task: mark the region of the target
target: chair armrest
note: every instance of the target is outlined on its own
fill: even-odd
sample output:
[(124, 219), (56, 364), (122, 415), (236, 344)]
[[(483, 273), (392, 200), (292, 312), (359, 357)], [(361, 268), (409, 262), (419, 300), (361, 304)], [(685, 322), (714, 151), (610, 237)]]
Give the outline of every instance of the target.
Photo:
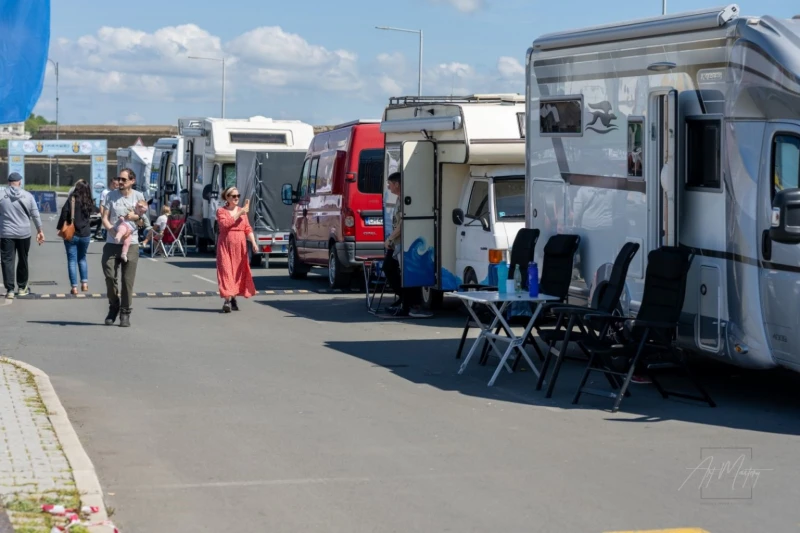
[(673, 329), (677, 328), (677, 324), (674, 323), (664, 322), (647, 321), (635, 319), (626, 319), (625, 324), (629, 327), (640, 327), (656, 329)]
[(630, 319), (629, 318), (606, 313), (599, 312), (595, 309), (593, 313), (585, 314), (583, 318), (587, 321), (594, 321), (604, 323), (619, 322), (623, 322)]
[(551, 311), (556, 314), (572, 314), (581, 315), (596, 314), (599, 312), (597, 310), (590, 307), (573, 305), (554, 304)]

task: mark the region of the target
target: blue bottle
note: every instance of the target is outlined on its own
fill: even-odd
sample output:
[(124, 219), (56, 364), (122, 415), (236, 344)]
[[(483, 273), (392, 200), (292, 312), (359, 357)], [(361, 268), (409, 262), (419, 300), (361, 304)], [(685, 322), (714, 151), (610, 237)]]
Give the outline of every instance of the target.
[(508, 264), (503, 261), (498, 264), (497, 269), (498, 285), (497, 285), (499, 293), (506, 293), (507, 291), (506, 287), (508, 278), (508, 274), (509, 270)]
[(529, 295), (532, 297), (539, 297), (539, 284), (538, 265), (534, 262), (530, 262), (528, 268), (528, 283)]

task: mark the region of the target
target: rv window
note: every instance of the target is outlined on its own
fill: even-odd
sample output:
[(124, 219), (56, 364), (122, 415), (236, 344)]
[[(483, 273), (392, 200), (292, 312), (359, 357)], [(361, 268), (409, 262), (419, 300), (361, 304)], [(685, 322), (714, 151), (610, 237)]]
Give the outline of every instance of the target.
[(237, 143), (272, 144), (286, 144), (286, 134), (280, 133), (271, 133), (255, 132), (251, 133), (239, 132), (230, 132), (230, 143)]
[(227, 163), (222, 165), (223, 189), (236, 186), (236, 171), (234, 163)]
[(316, 187), (316, 179), (318, 172), (319, 161), (319, 157), (312, 159), (310, 168), (309, 183), (309, 189), (310, 194), (315, 194), (316, 190), (315, 185)]
[(384, 150), (380, 149), (361, 150), (359, 157), (358, 178), (357, 184), (359, 192), (371, 194), (377, 194), (382, 193), (383, 189), (384, 155)]
[(579, 98), (568, 98), (570, 99), (551, 100), (539, 101), (540, 114), (540, 134), (546, 136), (582, 135), (582, 100)]
[(525, 184), (524, 177), (510, 179), (496, 179), (494, 187), (495, 197), (495, 208), (496, 220), (502, 221), (519, 220), (524, 220), (525, 216)]
[(178, 175), (177, 168), (174, 162), (170, 166), (169, 173), (169, 177), (168, 182), (171, 183), (177, 183)]
[(643, 119), (639, 118), (634, 119), (629, 117), (628, 122), (627, 156), (628, 174), (629, 177), (643, 177)]
[(719, 189), (721, 185), (721, 174), (720, 170), (721, 156), (721, 120), (707, 120), (687, 119), (686, 165), (686, 183), (688, 187), (708, 189)]
[(488, 213), (488, 197), (489, 189), (488, 182), (484, 181), (474, 181), (471, 193), (468, 208), (466, 215), (474, 219), (480, 218)]
[(307, 195), (308, 189), (309, 174), (310, 164), (310, 160), (305, 160), (298, 187), (298, 198), (303, 198)]
[(794, 189), (800, 187), (800, 138), (790, 135), (779, 135), (775, 137), (774, 143), (772, 167), (773, 184), (772, 195), (773, 199), (776, 192), (786, 189)]
[(217, 191), (219, 191), (219, 172), (220, 168), (219, 165), (214, 165), (212, 173), (212, 180), (211, 184), (212, 186), (212, 190)]
[(194, 182), (199, 184), (203, 184), (203, 157), (200, 155), (196, 155), (194, 158)]

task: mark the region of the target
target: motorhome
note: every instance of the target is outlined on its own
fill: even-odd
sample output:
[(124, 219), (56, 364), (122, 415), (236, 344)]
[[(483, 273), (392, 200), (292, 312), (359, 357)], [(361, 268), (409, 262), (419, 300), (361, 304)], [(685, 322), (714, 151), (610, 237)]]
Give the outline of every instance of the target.
[(136, 183), (135, 188), (144, 194), (146, 199), (151, 199), (150, 178), (155, 148), (137, 144), (126, 148), (120, 148), (116, 150), (117, 166), (117, 175), (124, 169), (128, 168), (134, 171), (136, 178)]
[(201, 252), (215, 244), (218, 234), (216, 215), (219, 194), (226, 188), (237, 184), (236, 173), (236, 150), (307, 150), (314, 136), (312, 126), (296, 120), (276, 120), (260, 116), (255, 116), (247, 119), (187, 118), (179, 119), (179, 134), (185, 138), (183, 153), (185, 183), (181, 184), (180, 192), (182, 204), (186, 206), (187, 220)]
[(625, 241), (642, 245), (630, 268), (623, 303), (627, 311), (635, 314), (642, 298), (647, 252), (664, 245), (689, 247), (694, 253), (678, 338), (685, 348), (742, 367), (767, 368), (779, 365), (800, 371), (800, 314), (796, 309), (800, 279), (800, 85), (800, 20), (741, 16), (737, 5), (547, 35), (535, 40), (527, 55), (527, 226), (541, 229), (541, 240), (554, 233), (576, 233), (582, 236), (572, 294), (585, 299)]
[[(524, 226), (525, 186), (524, 95), (486, 95), (460, 97), (414, 97), (392, 98), (384, 113), (381, 130), (385, 135), (385, 176), (401, 171), (401, 195), (404, 214), (402, 224), (402, 282), (405, 287), (422, 287), (426, 306), (437, 306), (444, 292), (457, 290), (462, 283), (488, 282), (489, 249), (509, 250), (518, 230)], [(397, 199), (386, 190), (384, 230), (388, 234)]]
[(155, 143), (149, 180), (150, 201), (150, 216), (153, 221), (160, 215), (162, 206), (172, 204), (173, 200), (180, 199), (179, 192), (186, 189), (186, 184), (184, 164), (184, 146), (185, 142), (182, 136), (162, 138)]

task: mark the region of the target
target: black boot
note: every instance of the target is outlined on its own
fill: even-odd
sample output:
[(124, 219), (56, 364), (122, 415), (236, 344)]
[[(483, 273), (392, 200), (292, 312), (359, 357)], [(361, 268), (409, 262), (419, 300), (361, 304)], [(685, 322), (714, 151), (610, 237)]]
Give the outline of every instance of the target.
[(109, 326), (114, 324), (119, 313), (119, 307), (113, 305), (109, 307), (109, 311), (107, 316), (105, 319), (105, 325)]
[(120, 322), (119, 327), (129, 327), (131, 326), (130, 322), (130, 318), (131, 310), (129, 309), (122, 309), (120, 313)]

